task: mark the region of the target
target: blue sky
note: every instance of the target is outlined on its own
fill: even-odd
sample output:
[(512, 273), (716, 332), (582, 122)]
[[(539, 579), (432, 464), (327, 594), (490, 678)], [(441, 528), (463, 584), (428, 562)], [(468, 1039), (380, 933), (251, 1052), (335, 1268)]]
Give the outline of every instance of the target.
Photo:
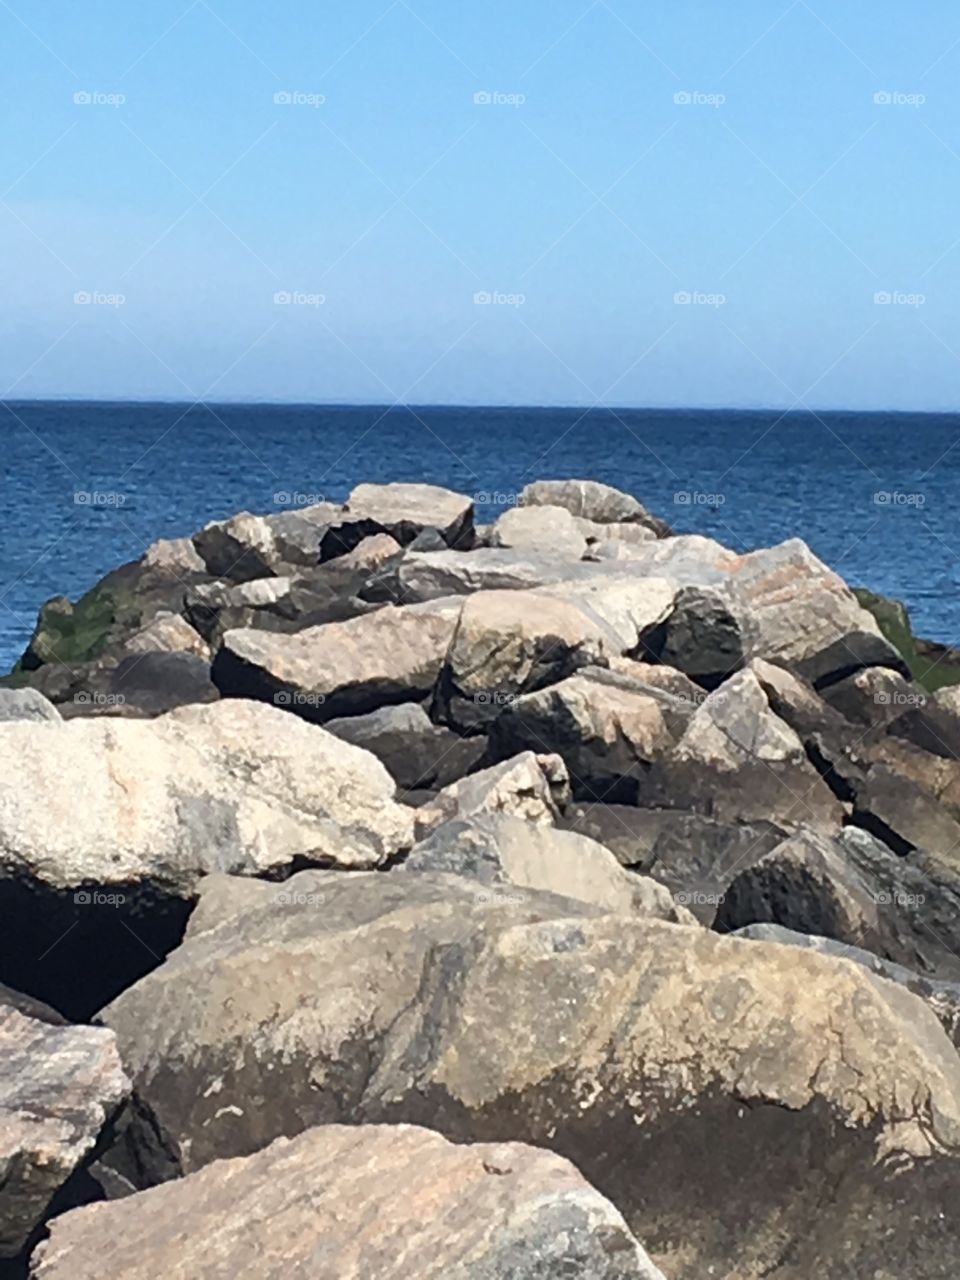
[(941, 0), (910, 7), (888, 0), (847, 0), (842, 6), (773, 0), (673, 0), (666, 5), (580, 0), (493, 0), (469, 7), (440, 0), (354, 0), (348, 5), (212, 0), (4, 3), (0, 4), (0, 87), (5, 117), (0, 214), (0, 397), (66, 396), (394, 402), (956, 408), (960, 383), (960, 8)]

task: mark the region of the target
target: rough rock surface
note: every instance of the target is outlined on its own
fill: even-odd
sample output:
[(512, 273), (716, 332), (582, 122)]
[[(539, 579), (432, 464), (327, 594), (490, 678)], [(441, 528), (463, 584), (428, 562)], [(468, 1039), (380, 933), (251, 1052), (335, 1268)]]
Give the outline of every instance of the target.
[(489, 768), (477, 772), (445, 788), (417, 811), (415, 829), (419, 840), (442, 823), (483, 813), (504, 814), (520, 818), (527, 822), (552, 824), (570, 798), (569, 778), (563, 761), (558, 755), (525, 751)]
[(59, 721), (60, 714), (55, 706), (38, 691), (32, 688), (14, 689), (0, 688), (0, 723), (11, 721)]
[(253, 1156), (214, 1164), (188, 1178), (121, 1201), (78, 1210), (56, 1220), (51, 1238), (33, 1257), (34, 1280), (93, 1280), (107, 1274), (133, 1280), (164, 1280), (176, 1276), (223, 1280), (301, 1275), (312, 1280), (536, 1280), (565, 1276), (586, 1280), (663, 1280), (616, 1210), (568, 1162), (551, 1153), (514, 1143), (456, 1146), (429, 1130), (406, 1126), (353, 1126), (326, 1125), (289, 1140), (283, 1137)]
[(571, 806), (557, 825), (591, 837), (611, 849), (624, 866), (631, 867), (665, 886), (677, 904), (689, 909), (703, 924), (712, 925), (728, 886), (742, 870), (758, 862), (782, 842), (785, 832), (767, 822), (748, 824), (719, 822), (696, 813), (665, 809), (639, 809), (635, 807), (592, 803)]
[(809, 761), (803, 744), (792, 728), (774, 713), (754, 672), (746, 669), (726, 681), (697, 708), (674, 751), (657, 762), (640, 797), (642, 805), (690, 808), (718, 820), (744, 822), (770, 821), (776, 824), (806, 824), (827, 830), (838, 830), (845, 816), (842, 806)]
[(632, 496), (600, 482), (589, 480), (555, 480), (551, 481), (538, 481), (527, 485), (520, 494), (521, 507), (555, 506), (564, 508), (575, 516), (584, 518), (598, 524), (622, 523), (637, 523), (653, 530), (659, 536), (664, 536), (670, 531), (663, 522), (654, 517)]
[(425, 955), (438, 944), (465, 943), (473, 934), (516, 921), (581, 918), (597, 910), (586, 904), (529, 891), (494, 894), (480, 884), (448, 875), (304, 871), (280, 885), (216, 875), (204, 881), (184, 942), (162, 965), (114, 1000), (101, 1017), (117, 1034), (123, 1059), (135, 1085), (141, 1106), (111, 1161), (121, 1170), (155, 1179), (194, 1170), (219, 1157), (247, 1154), (282, 1135), (293, 1135), (313, 1125), (355, 1119), (359, 1096), (377, 1062), (383, 1039), (400, 1011), (417, 998)]
[(103, 1028), (56, 1025), (24, 1014), (0, 993), (0, 1259), (16, 1256), (43, 1220), (51, 1200), (95, 1146), (106, 1122), (129, 1093), (129, 1082), (122, 1069), (113, 1033)]
[(266, 518), (245, 512), (220, 522), (212, 522), (193, 536), (193, 543), (208, 572), (216, 577), (239, 583), (266, 576), (273, 576), (281, 568), (282, 556), (273, 532)]
[(954, 1044), (960, 1049), (960, 984), (929, 978), (906, 967), (881, 958), (871, 951), (822, 936), (795, 931), (776, 924), (760, 924), (745, 925), (734, 933), (734, 937), (808, 948), (824, 955), (845, 959), (858, 964), (878, 976), (901, 984), (924, 1001), (936, 1015)]
[(475, 879), (486, 885), (506, 885), (554, 893), (590, 903), (610, 912), (640, 913), (671, 922), (691, 924), (694, 918), (659, 883), (624, 869), (610, 851), (596, 841), (576, 833), (492, 814), (445, 823), (412, 850), (402, 867), (406, 871), (447, 873)]
[(581, 560), (587, 549), (587, 540), (573, 516), (564, 508), (557, 506), (517, 507), (508, 510), (497, 519), (489, 535), (489, 545), (493, 547), (522, 548), (531, 552), (562, 556), (574, 560)]
[(360, 715), (391, 703), (418, 701), (432, 692), (454, 633), (462, 601), (435, 601), (422, 606), (383, 609), (342, 623), (333, 623), (287, 635), (247, 629), (227, 632), (213, 665), (213, 678), (223, 693), (232, 696), (250, 697), (284, 706), (302, 717), (320, 722), (342, 716)]
[(519, 695), (565, 679), (580, 667), (605, 662), (606, 656), (619, 650), (616, 634), (598, 618), (592, 618), (574, 603), (536, 593), (512, 591), (477, 592), (464, 602), (440, 678), (439, 695), (444, 719), (462, 730), (477, 729), (496, 719), (503, 707)]
[[(619, 916), (514, 925), (476, 938), (472, 947), (441, 947), (429, 958), (417, 1002), (397, 1021), (360, 1108), (365, 1120), (425, 1122), (456, 1140), (489, 1141), (507, 1136), (548, 1146), (566, 1156), (617, 1205), (666, 1275), (683, 1280), (711, 1275), (736, 1280), (838, 1273), (827, 1265), (804, 1272), (794, 1259), (858, 1241), (848, 1273), (863, 1279), (881, 1273), (891, 1241), (848, 1220), (864, 1182), (887, 1204), (901, 1188), (900, 1222), (929, 1209), (945, 1211), (959, 1184), (960, 1060), (933, 1014), (912, 994), (847, 962), (781, 946), (727, 939), (702, 930)], [(892, 1274), (940, 1275), (941, 1257), (955, 1264), (960, 1248), (939, 1225), (930, 1237), (899, 1241), (896, 1256), (917, 1256), (921, 1264)], [(906, 1171), (891, 1187), (896, 1159)], [(931, 1199), (923, 1190), (932, 1180), (941, 1188)]]
[(562, 757), (568, 769), (575, 798), (633, 802), (652, 761), (668, 752), (679, 737), (691, 709), (662, 691), (616, 674), (590, 669), (541, 691), (517, 698), (505, 706), (490, 731), (492, 749), (503, 756), (527, 749), (554, 752)]
[(60, 889), (148, 882), (175, 894), (192, 895), (198, 876), (211, 871), (258, 874), (282, 871), (300, 858), (365, 868), (377, 865), (409, 842), (410, 824), (405, 809), (393, 802), (394, 784), (377, 760), (316, 727), (260, 704), (228, 700), (208, 707), (186, 707), (150, 723), (85, 721), (56, 724), (11, 723), (0, 726), (0, 752), (20, 762), (17, 777), (0, 778), (0, 874), (31, 877)]

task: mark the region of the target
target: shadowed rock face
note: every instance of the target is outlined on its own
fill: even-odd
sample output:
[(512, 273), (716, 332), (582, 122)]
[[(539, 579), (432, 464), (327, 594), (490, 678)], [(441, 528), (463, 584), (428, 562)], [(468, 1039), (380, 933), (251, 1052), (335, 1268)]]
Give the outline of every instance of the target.
[(107, 1274), (149, 1280), (180, 1274), (222, 1280), (250, 1274), (260, 1258), (259, 1275), (303, 1274), (321, 1280), (544, 1280), (567, 1275), (582, 1280), (663, 1280), (618, 1213), (568, 1162), (552, 1154), (517, 1144), (454, 1146), (433, 1132), (408, 1126), (324, 1126), (290, 1141), (281, 1139), (254, 1156), (216, 1164), (186, 1179), (121, 1201), (76, 1211), (57, 1220), (51, 1238), (34, 1256), (35, 1280), (89, 1280)]

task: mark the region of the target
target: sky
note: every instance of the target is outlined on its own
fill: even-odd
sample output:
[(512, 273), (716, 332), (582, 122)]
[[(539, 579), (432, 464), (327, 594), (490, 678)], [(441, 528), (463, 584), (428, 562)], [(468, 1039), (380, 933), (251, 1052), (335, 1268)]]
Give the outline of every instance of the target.
[(495, 0), (468, 6), (444, 0), (353, 0), (345, 6), (298, 0), (103, 0), (93, 7), (70, 0), (0, 0), (0, 96), (4, 112), (0, 174), (0, 399), (62, 397), (394, 403), (579, 404), (957, 409), (960, 383), (960, 7), (938, 0), (907, 6), (899, 0), (747, 0), (717, 1)]

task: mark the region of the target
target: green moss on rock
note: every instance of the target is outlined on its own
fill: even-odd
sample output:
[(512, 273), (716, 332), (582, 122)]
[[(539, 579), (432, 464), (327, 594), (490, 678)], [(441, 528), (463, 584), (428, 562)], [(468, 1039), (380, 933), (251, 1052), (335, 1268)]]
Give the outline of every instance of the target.
[(930, 694), (943, 687), (960, 684), (960, 651), (917, 638), (913, 632), (908, 610), (901, 601), (883, 596), (864, 588), (853, 588), (859, 603), (873, 615), (886, 639), (900, 652), (910, 669), (914, 679)]

